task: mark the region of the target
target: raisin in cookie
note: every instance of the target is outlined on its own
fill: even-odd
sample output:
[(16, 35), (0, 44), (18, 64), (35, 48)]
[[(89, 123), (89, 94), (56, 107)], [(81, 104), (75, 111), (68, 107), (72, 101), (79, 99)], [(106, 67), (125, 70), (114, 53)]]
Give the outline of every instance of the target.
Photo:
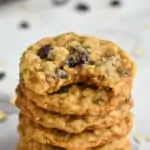
[(95, 85), (100, 88), (104, 88), (103, 87), (111, 89), (115, 93), (119, 93), (121, 89), (128, 86), (132, 86), (132, 81), (135, 74), (135, 64), (125, 52), (119, 47), (115, 44), (109, 41), (102, 40), (97, 38), (85, 36), (80, 36), (76, 34), (72, 33), (67, 33), (56, 37), (50, 38), (45, 38), (28, 47), (21, 58), (20, 65), (20, 79), (24, 81), (25, 86), (36, 93), (43, 95), (47, 95), (47, 93), (52, 93), (57, 91), (63, 86), (75, 83), (82, 82), (89, 84)]
[(122, 138), (125, 136), (127, 136), (130, 131), (132, 127), (132, 116), (130, 115), (125, 119), (118, 124), (111, 127), (98, 130), (98, 129), (88, 131), (88, 130), (78, 134), (72, 134), (62, 131), (55, 129), (48, 129), (36, 124), (33, 124), (35, 123), (24, 116), (22, 114), (20, 117), (20, 124), (18, 128), (19, 132), (21, 136), (25, 136), (38, 142), (42, 144), (51, 144), (57, 147), (61, 147), (67, 149), (86, 149), (104, 145), (110, 142), (111, 142), (117, 138)]
[[(44, 109), (66, 115), (86, 115), (84, 114), (93, 115), (98, 115), (103, 113), (107, 113), (109, 111), (116, 109), (117, 106), (123, 102), (127, 102), (130, 101), (130, 90), (120, 93), (119, 94), (115, 96), (111, 95), (108, 91), (108, 89), (96, 89), (90, 86), (84, 86), (84, 84), (80, 84), (72, 85), (62, 88), (58, 91), (56, 93), (45, 95), (39, 95), (35, 93), (27, 88), (21, 83), (20, 84), (17, 89), (17, 94), (22, 96), (29, 100), (33, 101), (36, 105)], [(129, 87), (125, 87), (122, 89), (126, 89)]]
[(79, 133), (85, 130), (86, 129), (91, 129), (89, 130), (96, 129), (106, 128), (119, 123), (126, 117), (127, 117), (131, 108), (133, 104), (133, 100), (131, 100), (128, 102), (124, 102), (114, 110), (109, 112), (107, 112), (104, 114), (100, 114), (97, 116), (90, 116), (84, 115), (86, 116), (68, 115), (59, 115), (61, 114), (46, 111), (43, 109), (37, 106), (31, 101), (27, 100), (26, 98), (22, 96), (20, 98), (18, 95), (17, 99), (16, 104), (23, 114), (28, 118), (28, 117), (37, 124), (39, 124), (47, 128), (54, 128), (65, 131), (69, 133)]
[[(31, 139), (29, 140), (25, 137), (21, 137), (18, 144), (17, 145), (17, 150), (74, 150), (72, 149), (67, 149), (51, 146), (53, 145), (46, 144), (42, 144), (35, 141)], [(125, 137), (126, 138), (118, 139), (117, 139), (111, 143), (109, 143), (103, 146), (98, 146), (94, 148), (84, 149), (87, 150), (131, 150), (131, 148), (129, 140)]]

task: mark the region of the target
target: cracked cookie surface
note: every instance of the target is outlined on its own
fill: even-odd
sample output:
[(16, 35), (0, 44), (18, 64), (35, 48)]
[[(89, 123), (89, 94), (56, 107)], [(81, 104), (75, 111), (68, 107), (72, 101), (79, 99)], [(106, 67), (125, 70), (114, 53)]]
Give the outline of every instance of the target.
[(135, 74), (135, 64), (130, 58), (122, 49), (112, 42), (88, 36), (80, 36), (76, 34), (72, 33), (67, 33), (56, 37), (50, 38), (45, 38), (28, 47), (21, 58), (20, 65), (20, 78), (24, 83), (26, 87), (38, 94), (45, 95), (48, 93), (52, 93), (58, 90), (62, 87), (66, 85), (81, 82), (86, 82), (84, 83), (95, 85), (100, 88), (104, 87), (111, 88), (114, 93), (119, 93), (120, 88), (126, 87), (127, 84), (132, 86), (132, 81)]

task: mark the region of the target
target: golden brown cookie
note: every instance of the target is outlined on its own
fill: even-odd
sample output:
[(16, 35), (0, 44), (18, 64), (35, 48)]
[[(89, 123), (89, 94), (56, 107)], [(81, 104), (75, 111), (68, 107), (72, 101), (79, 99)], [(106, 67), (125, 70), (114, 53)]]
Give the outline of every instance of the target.
[(127, 136), (130, 131), (132, 127), (132, 117), (130, 114), (125, 120), (121, 121), (118, 125), (111, 126), (113, 127), (105, 128), (100, 130), (96, 129), (91, 131), (92, 130), (87, 131), (89, 130), (83, 132), (79, 134), (71, 134), (55, 129), (47, 129), (42, 127), (42, 126), (35, 124), (27, 118), (22, 115), (20, 117), (20, 124), (18, 129), (21, 136), (24, 136), (34, 140), (42, 144), (51, 144), (57, 147), (60, 147), (68, 149), (83, 149), (92, 148), (98, 146), (104, 145), (115, 140), (117, 138), (122, 138), (125, 136)]
[(31, 101), (27, 100), (26, 98), (22, 96), (18, 96), (16, 102), (16, 104), (23, 114), (27, 117), (28, 117), (37, 124), (39, 124), (47, 128), (54, 128), (65, 131), (69, 133), (79, 133), (85, 130), (86, 129), (93, 129), (98, 128), (98, 129), (110, 127), (111, 126), (120, 123), (121, 121), (122, 120), (128, 116), (130, 109), (131, 108), (133, 104), (133, 100), (131, 100), (128, 102), (124, 102), (114, 110), (104, 114), (100, 114), (97, 116), (86, 116), (88, 115), (82, 116), (72, 115), (70, 116), (66, 115), (62, 115), (55, 113), (46, 111), (43, 109), (37, 106), (36, 105), (36, 104)]
[[(66, 115), (97, 115), (105, 113), (105, 114), (110, 111), (116, 109), (117, 106), (126, 101), (127, 102), (131, 99), (130, 96), (130, 90), (126, 93), (120, 93), (116, 96), (112, 96), (112, 95), (108, 93), (107, 89), (100, 89), (102, 90), (92, 88), (91, 86), (86, 86), (83, 84), (74, 85), (63, 88), (56, 92), (57, 93), (50, 94), (44, 95), (46, 96), (39, 95), (35, 93), (27, 88), (21, 83), (17, 89), (17, 94), (22, 96), (19, 97), (25, 96), (28, 100), (29, 100), (33, 101), (36, 105), (46, 110), (52, 111), (58, 113)], [(126, 87), (123, 88), (126, 89)]]
[(66, 85), (81, 82), (98, 86), (99, 88), (103, 88), (103, 87), (111, 89), (115, 93), (119, 93), (122, 88), (127, 87), (132, 87), (132, 81), (135, 74), (135, 64), (125, 52), (119, 47), (115, 44), (109, 41), (102, 40), (97, 38), (85, 36), (80, 36), (76, 34), (72, 33), (67, 33), (65, 34), (51, 38), (45, 38), (35, 43), (26, 49), (22, 57), (20, 63), (20, 77), (23, 81), (26, 87), (38, 94), (44, 95), (48, 93), (52, 93), (59, 90), (62, 87)]
[[(21, 137), (17, 146), (17, 150), (75, 150), (73, 149), (65, 149), (57, 147), (54, 147), (50, 145), (46, 144), (42, 144), (35, 141), (31, 139), (29, 140), (26, 139), (26, 137)], [(103, 146), (98, 146), (94, 148), (89, 148), (88, 150), (131, 150), (131, 148), (129, 140), (125, 137), (126, 138), (118, 139), (116, 140), (111, 143), (109, 143)], [(88, 149), (84, 149), (86, 150)]]

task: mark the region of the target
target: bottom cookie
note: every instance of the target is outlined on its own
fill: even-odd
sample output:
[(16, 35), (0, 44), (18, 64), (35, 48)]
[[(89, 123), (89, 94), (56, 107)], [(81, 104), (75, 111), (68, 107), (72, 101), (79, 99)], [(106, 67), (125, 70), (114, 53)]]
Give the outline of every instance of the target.
[(44, 128), (39, 125), (36, 124), (24, 116), (20, 115), (20, 119), (19, 132), (21, 136), (24, 136), (30, 138), (28, 139), (33, 139), (36, 141), (37, 141), (42, 144), (46, 144), (53, 145), (57, 147), (61, 147), (67, 149), (87, 149), (89, 148), (107, 144), (108, 143), (117, 139), (127, 136), (130, 131), (132, 127), (132, 116), (130, 115), (124, 120), (117, 125), (115, 125), (109, 128), (107, 128), (100, 130), (85, 131), (79, 134), (71, 134), (55, 129), (48, 129)]
[[(76, 150), (74, 149), (65, 149), (57, 147), (54, 147), (50, 145), (46, 144), (41, 144), (33, 140), (27, 140), (25, 137), (21, 137), (19, 142), (17, 146), (17, 150)], [(100, 146), (90, 149), (87, 150), (131, 150), (131, 148), (129, 140), (126, 138), (121, 138), (123, 139), (119, 139), (113, 142), (103, 146), (103, 147)]]

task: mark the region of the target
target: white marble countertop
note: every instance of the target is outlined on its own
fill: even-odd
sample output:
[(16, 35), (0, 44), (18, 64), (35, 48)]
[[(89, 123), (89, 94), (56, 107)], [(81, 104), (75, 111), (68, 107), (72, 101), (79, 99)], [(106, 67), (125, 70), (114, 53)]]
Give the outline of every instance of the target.
[[(150, 37), (150, 0), (123, 0), (123, 5), (119, 8), (112, 8), (108, 6), (108, 0), (71, 0), (67, 5), (58, 7), (52, 7), (49, 0), (33, 0), (31, 1), (26, 1), (8, 6), (8, 5), (4, 7), (0, 6), (0, 71), (5, 71), (7, 74), (6, 78), (0, 82), (0, 93), (12, 96), (17, 83), (18, 83), (18, 63), (21, 54), (27, 46), (37, 40), (47, 36), (51, 36), (65, 32), (76, 32), (82, 34), (92, 35), (113, 41), (117, 43), (127, 51), (131, 55), (138, 65), (138, 71), (134, 86), (133, 94), (135, 98), (135, 106), (133, 110), (135, 117), (135, 126), (130, 137), (135, 134), (141, 134), (144, 136), (150, 135), (150, 113), (149, 109), (150, 105), (149, 97), (150, 69), (150, 43), (149, 45)], [(0, 123), (0, 150), (12, 150), (5, 147), (9, 136), (12, 140), (16, 133), (15, 131), (17, 122), (16, 116), (10, 116), (8, 120), (4, 123)], [(81, 1), (84, 3), (88, 3), (91, 8), (90, 12), (80, 13), (75, 10), (75, 6)], [(19, 28), (19, 23), (23, 20), (29, 21), (30, 29), (23, 30)], [(149, 150), (150, 146), (147, 149), (146, 147), (142, 150)], [(15, 142), (10, 140), (10, 144)]]

